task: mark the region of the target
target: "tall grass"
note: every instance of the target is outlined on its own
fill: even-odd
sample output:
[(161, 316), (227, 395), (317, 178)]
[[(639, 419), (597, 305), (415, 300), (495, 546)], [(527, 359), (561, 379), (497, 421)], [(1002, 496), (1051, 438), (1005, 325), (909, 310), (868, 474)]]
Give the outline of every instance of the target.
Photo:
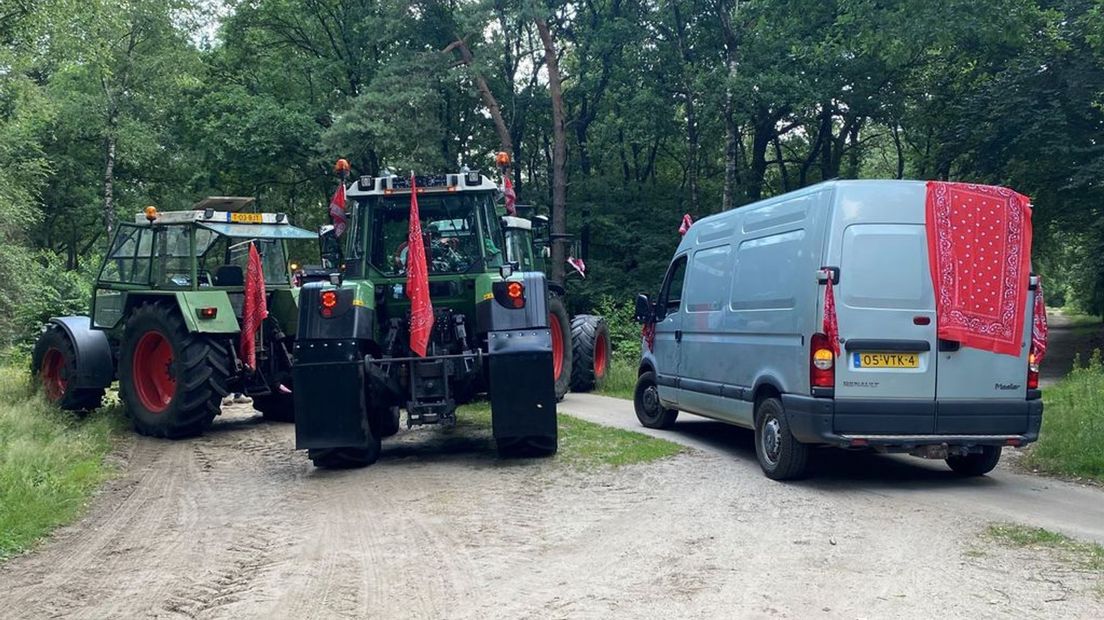
[(78, 515), (93, 491), (108, 473), (103, 459), (111, 447), (113, 431), (121, 427), (121, 417), (112, 406), (82, 418), (49, 406), (33, 389), (25, 367), (2, 366), (0, 370), (0, 560), (27, 549), (37, 540), (59, 525), (69, 522)]
[(634, 396), (638, 364), (614, 357), (610, 364), (607, 377), (598, 388), (597, 392), (602, 395), (632, 400)]
[(1101, 358), (1101, 352), (1096, 350), (1086, 365), (1082, 365), (1079, 359), (1075, 360), (1073, 369), (1069, 375), (1054, 386), (1044, 390), (1045, 407), (1040, 438), (1028, 457), (1029, 464), (1045, 471), (1104, 480), (1104, 363)]

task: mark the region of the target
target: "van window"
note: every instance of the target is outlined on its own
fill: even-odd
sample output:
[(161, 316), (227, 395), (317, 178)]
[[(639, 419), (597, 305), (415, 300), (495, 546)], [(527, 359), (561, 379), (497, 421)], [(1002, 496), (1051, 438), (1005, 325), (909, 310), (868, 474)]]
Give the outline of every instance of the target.
[(727, 245), (695, 252), (689, 266), (689, 276), (685, 289), (685, 304), (688, 312), (707, 312), (720, 310), (728, 296), (731, 246)]
[(683, 255), (676, 258), (670, 267), (665, 278), (660, 297), (660, 306), (666, 309), (666, 314), (670, 314), (678, 311), (681, 303), (684, 282), (687, 263), (687, 256)]
[(859, 224), (849, 226), (844, 233), (841, 272), (841, 287), (845, 304), (851, 307), (909, 309), (929, 309), (932, 303), (931, 281), (928, 269), (927, 240), (924, 226), (920, 224)]
[(795, 307), (797, 286), (807, 286), (812, 277), (808, 272), (808, 248), (804, 248), (805, 229), (800, 229), (744, 241), (738, 246), (735, 273), (733, 277), (730, 307), (735, 311), (756, 310), (785, 310)]

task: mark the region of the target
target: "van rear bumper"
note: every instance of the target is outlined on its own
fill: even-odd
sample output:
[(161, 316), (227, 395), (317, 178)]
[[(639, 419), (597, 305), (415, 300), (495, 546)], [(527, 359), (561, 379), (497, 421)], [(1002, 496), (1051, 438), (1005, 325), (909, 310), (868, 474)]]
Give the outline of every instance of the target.
[[(832, 398), (819, 398), (785, 393), (782, 398), (791, 432), (799, 442), (814, 444), (827, 444), (842, 447), (873, 446), (909, 448), (926, 445), (1025, 445), (1038, 439), (1043, 409), (1042, 400), (1017, 400), (1000, 403), (1001, 419), (1018, 418), (1025, 421), (1022, 432), (1005, 433), (1002, 428), (986, 429), (983, 415), (967, 431), (935, 432), (937, 415), (956, 421), (965, 419), (975, 412), (991, 413), (995, 405), (993, 400), (944, 402), (924, 401), (837, 401)], [(926, 431), (917, 414), (921, 409), (931, 409)], [(915, 429), (902, 433), (902, 428)], [(837, 424), (837, 414), (842, 425)]]

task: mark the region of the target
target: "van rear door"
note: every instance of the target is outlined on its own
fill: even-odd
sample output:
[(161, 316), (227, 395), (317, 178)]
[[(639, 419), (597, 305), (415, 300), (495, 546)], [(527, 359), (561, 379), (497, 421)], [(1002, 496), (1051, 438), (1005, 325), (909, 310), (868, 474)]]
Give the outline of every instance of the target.
[(942, 434), (1018, 434), (1028, 431), (1028, 409), (1023, 406), (1027, 393), (1028, 356), (1030, 351), (1034, 291), (1029, 291), (1022, 311), (1025, 317), (1021, 349), (1018, 357), (959, 346), (957, 342), (940, 341), (938, 346), (937, 401), (936, 432)]
[[(840, 249), (840, 281), (835, 291), (840, 338), (844, 341), (836, 369), (834, 426), (838, 433), (927, 434), (935, 432), (935, 405), (937, 378), (935, 299), (929, 271), (923, 209), (907, 190), (903, 196), (879, 195), (868, 206), (863, 202), (845, 218)], [(902, 205), (886, 204), (888, 198), (901, 198)], [(885, 401), (900, 401), (887, 409)]]

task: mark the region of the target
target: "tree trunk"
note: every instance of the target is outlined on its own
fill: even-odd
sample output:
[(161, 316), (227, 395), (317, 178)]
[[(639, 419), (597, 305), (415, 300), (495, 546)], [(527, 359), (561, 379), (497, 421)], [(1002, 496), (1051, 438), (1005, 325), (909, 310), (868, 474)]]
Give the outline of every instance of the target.
[(108, 116), (107, 129), (104, 141), (103, 203), (102, 210), (103, 224), (107, 234), (108, 244), (112, 238), (116, 225), (116, 218), (114, 196), (114, 169), (116, 161), (118, 114), (116, 110), (111, 110)]
[[(514, 150), (510, 132), (502, 114), (501, 109), (486, 80), (479, 72), (473, 69), (471, 72), (483, 101), (491, 116), (500, 142), (500, 150), (509, 153), (513, 154)], [(458, 39), (444, 49), (445, 53), (455, 49), (459, 52), (462, 64), (472, 68), (474, 58), (465, 40), (461, 38)]]
[(904, 179), (904, 170), (905, 164), (904, 155), (899, 126), (895, 123), (892, 127), (892, 132), (896, 153), (896, 179)]
[(747, 189), (748, 197), (752, 202), (761, 199), (766, 169), (766, 151), (776, 133), (774, 117), (763, 110), (756, 125), (752, 141), (752, 147), (750, 167), (750, 177), (747, 182)]
[(552, 282), (562, 285), (564, 281), (566, 214), (566, 177), (565, 173), (566, 153), (565, 117), (561, 79), (556, 51), (548, 23), (543, 19), (535, 19), (536, 25), (544, 47), (546, 65), (548, 72), (552, 108), (553, 128), (552, 181), (552, 208), (551, 229), (552, 237), (550, 278)]
[(737, 182), (738, 150), (738, 126), (735, 120), (733, 109), (734, 105), (732, 92), (726, 93), (723, 113), (725, 126), (724, 173), (722, 208), (725, 212), (735, 207), (735, 194)]

